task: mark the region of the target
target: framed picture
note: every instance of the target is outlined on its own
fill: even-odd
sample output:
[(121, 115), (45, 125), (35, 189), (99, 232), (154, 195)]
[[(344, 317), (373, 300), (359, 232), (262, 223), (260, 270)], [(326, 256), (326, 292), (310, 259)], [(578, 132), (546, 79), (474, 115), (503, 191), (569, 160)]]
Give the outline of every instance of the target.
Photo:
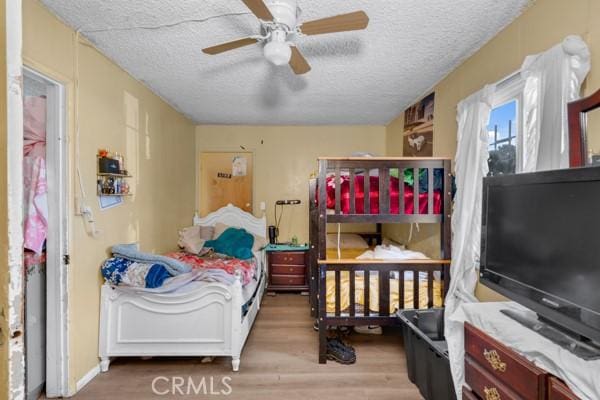
[(116, 207), (122, 204), (124, 199), (120, 196), (99, 196), (99, 202), (100, 208), (101, 210), (105, 210)]
[(600, 131), (600, 90), (598, 90), (590, 96), (568, 103), (569, 149), (569, 155), (570, 167), (579, 167), (589, 165), (600, 165), (600, 149), (598, 143), (593, 142)]
[(403, 156), (408, 157), (429, 157), (433, 156), (433, 128), (435, 92), (427, 96), (407, 109), (404, 114), (404, 128), (403, 151)]

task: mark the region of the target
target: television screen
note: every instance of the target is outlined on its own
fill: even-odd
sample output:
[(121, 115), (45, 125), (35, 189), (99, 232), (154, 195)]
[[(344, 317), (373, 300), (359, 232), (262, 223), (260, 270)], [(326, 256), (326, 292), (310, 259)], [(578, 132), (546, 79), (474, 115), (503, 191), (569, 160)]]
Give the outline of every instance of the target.
[(527, 298), (526, 305), (543, 315), (549, 310), (563, 314), (567, 319), (562, 319), (562, 325), (570, 325), (572, 321), (600, 330), (600, 168), (589, 168), (531, 174), (486, 178), (484, 186), (484, 208), (482, 236), (482, 281), (492, 283), (492, 287), (500, 288), (502, 293), (519, 301)]

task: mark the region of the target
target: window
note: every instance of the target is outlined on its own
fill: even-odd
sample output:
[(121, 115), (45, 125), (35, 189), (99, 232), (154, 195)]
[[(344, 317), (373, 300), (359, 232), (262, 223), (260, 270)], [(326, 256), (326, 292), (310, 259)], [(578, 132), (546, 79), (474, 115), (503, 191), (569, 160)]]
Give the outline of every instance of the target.
[(515, 99), (493, 109), (490, 116), (490, 122), (488, 126), (489, 160), (488, 158), (489, 172), (489, 176), (494, 175), (512, 173), (516, 173), (516, 150), (518, 130), (518, 126), (516, 123), (516, 113), (519, 102)]
[(512, 174), (520, 170), (521, 161), (519, 155), (521, 136), (522, 95), (523, 83), (519, 73), (499, 84), (496, 90), (494, 101), (494, 105), (490, 115), (490, 120), (488, 126), (488, 141), (489, 157), (488, 161), (489, 171), (488, 175)]

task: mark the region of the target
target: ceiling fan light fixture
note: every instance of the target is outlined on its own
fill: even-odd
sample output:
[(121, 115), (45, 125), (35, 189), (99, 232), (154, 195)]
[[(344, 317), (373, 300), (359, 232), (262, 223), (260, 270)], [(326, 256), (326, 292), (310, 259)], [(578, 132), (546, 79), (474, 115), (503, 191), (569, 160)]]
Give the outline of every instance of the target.
[(275, 65), (279, 66), (287, 64), (291, 61), (292, 51), (290, 45), (286, 40), (287, 35), (284, 31), (276, 30), (271, 33), (271, 40), (265, 45), (263, 50), (265, 58)]
[(264, 55), (269, 61), (275, 65), (279, 66), (283, 65), (288, 64), (291, 58), (292, 52), (289, 44), (275, 41), (271, 41), (265, 45), (264, 50)]
[(260, 23), (260, 34), (202, 49), (205, 54), (214, 55), (258, 43), (263, 44), (264, 57), (276, 66), (288, 64), (295, 74), (302, 75), (311, 71), (311, 67), (301, 52), (296, 46), (296, 42), (299, 37), (341, 32), (355, 31), (366, 29), (369, 23), (369, 17), (363, 10), (299, 23), (301, 10), (298, 6), (298, 0), (241, 0), (258, 19)]

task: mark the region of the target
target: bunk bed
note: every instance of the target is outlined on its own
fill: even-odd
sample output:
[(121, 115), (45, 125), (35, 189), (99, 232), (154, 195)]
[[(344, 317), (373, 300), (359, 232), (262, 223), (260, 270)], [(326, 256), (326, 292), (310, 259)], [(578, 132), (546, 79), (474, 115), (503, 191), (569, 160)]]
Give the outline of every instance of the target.
[[(449, 286), (450, 274), (452, 178), (450, 158), (384, 158), (374, 157), (318, 158), (318, 176), (309, 181), (310, 216), (310, 302), (312, 315), (317, 317), (319, 334), (319, 363), (327, 363), (327, 331), (328, 327), (367, 325), (389, 326), (398, 324), (395, 310), (441, 307)], [(440, 246), (439, 259), (386, 260), (382, 259), (357, 259), (352, 256), (328, 256), (326, 241), (328, 224), (341, 224), (360, 223), (377, 224), (376, 234), (380, 235), (383, 223), (432, 223), (440, 225)], [(381, 244), (381, 236), (376, 241)]]

